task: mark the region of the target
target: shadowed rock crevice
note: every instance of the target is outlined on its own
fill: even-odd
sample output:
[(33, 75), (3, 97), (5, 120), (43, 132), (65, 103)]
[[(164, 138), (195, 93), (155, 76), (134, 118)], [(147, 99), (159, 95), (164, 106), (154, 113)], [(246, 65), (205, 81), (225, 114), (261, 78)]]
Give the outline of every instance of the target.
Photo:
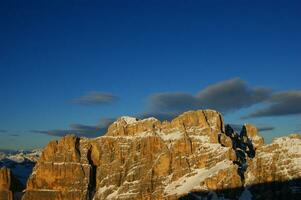
[[(234, 162), (238, 167), (238, 173), (240, 176), (243, 183), (244, 183), (245, 177), (245, 173), (247, 170), (248, 165), (247, 160), (248, 158), (251, 159), (255, 157), (255, 149), (252, 143), (252, 140), (248, 137), (247, 126), (254, 128), (253, 127), (252, 125), (243, 125), (242, 129), (241, 129), (240, 133), (237, 133), (228, 123), (225, 127), (225, 134), (231, 139), (232, 143), (232, 147), (235, 152), (236, 156), (236, 160)], [(255, 134), (254, 132), (253, 135), (259, 138), (261, 137), (257, 135), (257, 129)]]
[(87, 158), (89, 147), (90, 145), (87, 139), (83, 138), (79, 138), (73, 135), (68, 135), (57, 141), (52, 141), (45, 147), (39, 160), (32, 174), (27, 182), (27, 186), (22, 200), (47, 199), (70, 199), (79, 200), (88, 199), (90, 194), (89, 186), (90, 182), (91, 167)]
[(89, 189), (89, 199), (93, 199), (94, 196), (96, 191), (96, 180), (97, 174), (96, 176), (97, 168), (97, 167), (94, 162), (93, 164), (92, 155), (92, 147), (90, 147), (88, 151), (87, 156), (89, 163), (91, 166), (90, 176)]
[(80, 158), (81, 157), (80, 146), (80, 138), (79, 137), (75, 137), (75, 148), (74, 148), (76, 155), (77, 158)]

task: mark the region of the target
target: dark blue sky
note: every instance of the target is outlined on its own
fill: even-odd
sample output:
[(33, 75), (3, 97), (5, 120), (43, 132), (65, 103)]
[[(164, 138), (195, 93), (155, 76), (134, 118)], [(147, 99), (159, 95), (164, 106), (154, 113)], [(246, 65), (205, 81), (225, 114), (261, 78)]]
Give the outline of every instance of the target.
[[(72, 1), (18, 0), (0, 1), (0, 88), (1, 92), (0, 105), (0, 131), (1, 137), (0, 148), (35, 148), (43, 145), (56, 134), (47, 134), (49, 130), (65, 130), (81, 125), (100, 126), (102, 118), (113, 118), (123, 115), (131, 115), (140, 116), (146, 113), (154, 113), (161, 109), (170, 110), (170, 94), (179, 93), (188, 95), (189, 101), (183, 101), (183, 96), (177, 97), (187, 104), (196, 103), (186, 107), (194, 109), (209, 107), (214, 109), (219, 108), (225, 115), (226, 122), (238, 124), (250, 122), (263, 127), (274, 127), (272, 131), (262, 132), (268, 142), (272, 137), (300, 130), (300, 90), (301, 54), (301, 1), (146, 1), (88, 1), (80, 0)], [(273, 89), (272, 97), (263, 98), (235, 108), (228, 105), (212, 104), (212, 99), (205, 95), (208, 101), (199, 100), (195, 97), (205, 88), (219, 83), (223, 86), (225, 80), (234, 80), (233, 85), (242, 85), (249, 91), (258, 86)], [(112, 94), (114, 101), (105, 103), (101, 100), (93, 105), (84, 105), (73, 102), (82, 98), (94, 98), (96, 93), (100, 99), (105, 94)], [(251, 118), (243, 119), (239, 118), (281, 101), (280, 105), (272, 114), (253, 114)], [(168, 101), (160, 96), (162, 92), (166, 93)], [(177, 111), (185, 110), (182, 105)], [(238, 101), (226, 96), (232, 102)], [(162, 108), (162, 101), (166, 107)], [(279, 98), (277, 92), (281, 93)]]

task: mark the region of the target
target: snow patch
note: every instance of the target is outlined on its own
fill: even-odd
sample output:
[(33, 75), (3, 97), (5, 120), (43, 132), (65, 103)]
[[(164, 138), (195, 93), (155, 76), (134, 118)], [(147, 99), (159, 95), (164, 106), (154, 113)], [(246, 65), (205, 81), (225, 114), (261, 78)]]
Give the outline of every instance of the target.
[(104, 186), (99, 188), (97, 192), (98, 196), (99, 195), (110, 189), (111, 189), (115, 187), (115, 185), (111, 185), (107, 186)]
[(138, 119), (133, 117), (127, 116), (123, 116), (119, 118), (121, 119), (119, 120), (123, 120), (128, 124), (132, 124), (137, 122), (138, 120)]
[(205, 143), (206, 142), (210, 143), (210, 139), (209, 136), (205, 135), (190, 135), (189, 137), (191, 138)]
[(118, 190), (115, 191), (107, 196), (106, 199), (114, 199), (118, 197)]
[(173, 131), (175, 132), (167, 133), (159, 132), (158, 135), (165, 141), (173, 140), (177, 140), (183, 137), (183, 133), (182, 133), (179, 131)]
[(205, 180), (205, 179), (214, 175), (219, 171), (227, 168), (231, 166), (232, 162), (228, 160), (224, 160), (216, 164), (215, 166), (208, 169), (205, 168), (201, 169), (194, 169), (193, 172), (189, 174), (182, 177), (166, 186), (164, 193), (167, 195), (177, 195), (186, 194), (190, 192), (191, 190), (195, 189), (199, 189), (201, 188), (200, 183)]
[(152, 117), (146, 118), (141, 120), (137, 118), (128, 116), (123, 116), (121, 117), (116, 121), (113, 123), (119, 123), (121, 121), (125, 121), (127, 125), (134, 124), (138, 122), (153, 121), (159, 121), (156, 118)]

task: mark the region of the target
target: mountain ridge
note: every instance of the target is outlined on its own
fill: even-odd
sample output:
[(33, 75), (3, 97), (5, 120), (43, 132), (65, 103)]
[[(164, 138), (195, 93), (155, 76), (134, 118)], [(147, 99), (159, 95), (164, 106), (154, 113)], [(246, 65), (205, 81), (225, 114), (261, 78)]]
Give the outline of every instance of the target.
[[(24, 200), (47, 199), (143, 199), (177, 199), (182, 198), (189, 194), (197, 195), (198, 192), (207, 192), (235, 188), (242, 188), (236, 191), (216, 194), (217, 197), (226, 197), (230, 199), (239, 199), (247, 187), (253, 193), (252, 185), (262, 183), (276, 181), (288, 181), (292, 179), (301, 177), (299, 161), (301, 154), (300, 148), (301, 144), (301, 138), (297, 135), (283, 137), (274, 143), (265, 145), (255, 126), (246, 123), (240, 133), (235, 132), (231, 126), (225, 125), (221, 114), (213, 110), (199, 110), (185, 112), (172, 120), (162, 122), (154, 118), (149, 118), (141, 120), (129, 117), (121, 117), (110, 125), (106, 134), (93, 139), (81, 138), (69, 134), (58, 141), (50, 141), (44, 149), (27, 183), (23, 198)], [(295, 147), (293, 151), (288, 151), (285, 147), (291, 141), (295, 141)], [(264, 155), (270, 155), (266, 165), (260, 161), (266, 159)], [(282, 141), (288, 142), (282, 148)], [(266, 172), (272, 168), (272, 173)], [(301, 187), (298, 182), (296, 188)], [(274, 190), (267, 188), (269, 192)], [(284, 161), (291, 163), (287, 165)], [(288, 157), (291, 161), (286, 161)]]

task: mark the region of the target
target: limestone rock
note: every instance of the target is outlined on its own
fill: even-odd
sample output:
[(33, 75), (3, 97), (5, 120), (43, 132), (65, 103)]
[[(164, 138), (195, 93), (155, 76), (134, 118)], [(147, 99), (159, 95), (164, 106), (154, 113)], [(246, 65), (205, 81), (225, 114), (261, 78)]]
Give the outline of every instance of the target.
[(254, 147), (256, 149), (264, 144), (264, 140), (258, 133), (258, 132), (257, 128), (253, 125), (249, 124), (245, 124), (242, 129), (241, 134), (242, 134), (251, 140)]
[[(289, 181), (295, 179), (300, 179), (301, 175), (301, 136), (296, 134), (285, 137), (277, 138), (270, 144), (262, 146), (257, 150), (256, 155), (253, 160), (249, 162), (249, 166), (246, 172), (246, 184), (249, 185), (262, 184), (274, 182), (282, 182)], [(299, 182), (299, 187), (301, 187), (301, 182)]]
[[(221, 114), (211, 109), (185, 112), (171, 121), (160, 121), (154, 118), (149, 118), (141, 120), (130, 117), (122, 117), (111, 124), (105, 135), (94, 139), (79, 138), (69, 135), (64, 137), (59, 141), (52, 141), (45, 148), (28, 182), (23, 200), (54, 199), (75, 199), (82, 200), (91, 199), (95, 200), (112, 199), (171, 200), (180, 198), (191, 193), (204, 192), (214, 196), (221, 194), (212, 192), (227, 189), (227, 197), (237, 200), (242, 190), (231, 192), (229, 188), (243, 188), (244, 184), (248, 185), (277, 180), (285, 180), (289, 177), (301, 177), (299, 169), (300, 163), (294, 163), (300, 160), (300, 138), (292, 136), (288, 139), (283, 138), (270, 145), (264, 145), (262, 137), (258, 135), (256, 127), (246, 124), (240, 133), (235, 132), (230, 126), (225, 126)], [(293, 149), (288, 148), (293, 140)], [(284, 141), (290, 141), (288, 146)], [(290, 165), (290, 170), (285, 168)]]
[(90, 145), (87, 140), (78, 138), (72, 135), (67, 135), (59, 141), (51, 141), (45, 148), (40, 159), (36, 165), (33, 172), (28, 181), (26, 190), (23, 198), (24, 200), (41, 199), (89, 199), (91, 194), (92, 182), (91, 178), (93, 171), (88, 159), (89, 155)]
[(13, 199), (13, 195), (11, 189), (11, 173), (9, 169), (5, 168), (1, 168), (0, 171), (0, 199), (3, 200), (11, 200)]

